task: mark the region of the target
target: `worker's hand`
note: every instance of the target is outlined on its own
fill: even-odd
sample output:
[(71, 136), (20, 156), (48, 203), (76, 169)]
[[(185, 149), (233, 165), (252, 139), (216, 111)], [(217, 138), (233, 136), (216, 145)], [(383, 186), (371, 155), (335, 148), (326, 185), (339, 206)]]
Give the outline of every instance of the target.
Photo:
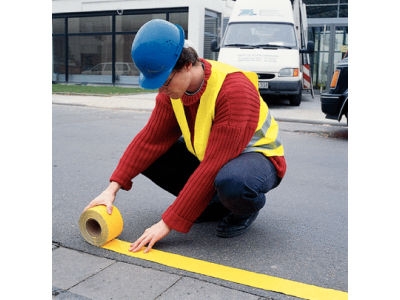
[(107, 213), (110, 214), (112, 213), (113, 203), (115, 200), (117, 191), (120, 189), (120, 185), (115, 182), (111, 182), (109, 186), (99, 195), (95, 198), (85, 207), (83, 211), (85, 211), (90, 208), (99, 205), (105, 205), (107, 209)]
[(159, 222), (146, 229), (140, 238), (138, 238), (135, 242), (130, 245), (129, 251), (136, 252), (146, 245), (147, 245), (146, 250), (145, 248), (144, 253), (146, 253), (150, 251), (156, 242), (168, 235), (171, 230), (162, 219)]

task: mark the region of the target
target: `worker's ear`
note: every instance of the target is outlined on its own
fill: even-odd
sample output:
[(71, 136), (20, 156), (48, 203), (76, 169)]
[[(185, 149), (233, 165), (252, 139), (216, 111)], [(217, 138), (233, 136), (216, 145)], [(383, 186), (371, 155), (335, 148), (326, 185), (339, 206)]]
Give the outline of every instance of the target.
[(190, 71), (193, 66), (194, 65), (190, 62), (186, 63), (184, 67), (186, 71)]

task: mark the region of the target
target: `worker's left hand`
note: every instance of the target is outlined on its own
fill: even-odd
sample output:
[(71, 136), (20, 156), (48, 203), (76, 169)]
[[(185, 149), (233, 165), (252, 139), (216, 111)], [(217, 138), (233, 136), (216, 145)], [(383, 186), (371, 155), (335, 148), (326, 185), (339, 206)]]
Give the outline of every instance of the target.
[(141, 237), (140, 237), (134, 242), (130, 244), (129, 251), (136, 252), (146, 245), (147, 245), (146, 250), (145, 248), (144, 253), (146, 253), (150, 251), (156, 242), (168, 235), (171, 230), (164, 222), (165, 221), (161, 220), (159, 222), (153, 225), (145, 230)]

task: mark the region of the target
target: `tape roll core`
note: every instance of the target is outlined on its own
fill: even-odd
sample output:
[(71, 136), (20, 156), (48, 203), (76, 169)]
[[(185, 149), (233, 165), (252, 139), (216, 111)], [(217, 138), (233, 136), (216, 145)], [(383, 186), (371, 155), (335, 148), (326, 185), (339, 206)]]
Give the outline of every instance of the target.
[(86, 230), (91, 236), (96, 237), (100, 236), (101, 234), (101, 227), (99, 223), (94, 219), (88, 219), (86, 222)]

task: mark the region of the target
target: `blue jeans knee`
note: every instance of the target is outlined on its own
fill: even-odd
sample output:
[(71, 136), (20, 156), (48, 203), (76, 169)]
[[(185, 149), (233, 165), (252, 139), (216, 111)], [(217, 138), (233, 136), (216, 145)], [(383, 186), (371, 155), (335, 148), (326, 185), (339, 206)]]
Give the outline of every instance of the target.
[(244, 153), (229, 162), (221, 168), (216, 177), (214, 182), (218, 197), (222, 204), (233, 213), (239, 215), (248, 215), (260, 210), (266, 204), (266, 198), (265, 194), (279, 184), (279, 179), (277, 176), (275, 168), (268, 158), (259, 153), (252, 152), (250, 153)]

